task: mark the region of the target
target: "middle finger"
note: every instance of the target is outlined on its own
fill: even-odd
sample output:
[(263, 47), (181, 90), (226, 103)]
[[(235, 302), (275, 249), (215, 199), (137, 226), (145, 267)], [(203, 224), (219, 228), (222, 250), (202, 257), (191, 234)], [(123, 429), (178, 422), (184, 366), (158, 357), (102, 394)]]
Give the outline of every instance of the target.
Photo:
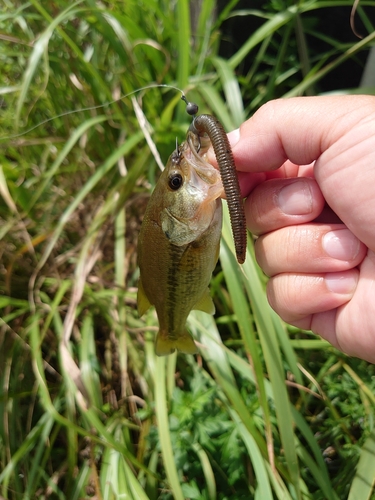
[(259, 237), (255, 245), (255, 255), (260, 266), (269, 277), (281, 273), (313, 273), (336, 272), (350, 269), (360, 264), (366, 255), (366, 246), (362, 243), (348, 230), (344, 224), (325, 224), (310, 223), (285, 227)]

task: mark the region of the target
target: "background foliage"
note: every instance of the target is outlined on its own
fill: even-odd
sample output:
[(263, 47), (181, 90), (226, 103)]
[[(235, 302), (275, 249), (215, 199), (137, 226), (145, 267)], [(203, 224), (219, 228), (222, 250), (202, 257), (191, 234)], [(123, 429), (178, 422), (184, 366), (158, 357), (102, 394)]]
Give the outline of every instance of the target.
[(375, 372), (374, 365), (348, 358), (311, 334), (287, 326), (270, 310), (265, 297), (265, 278), (255, 264), (251, 243), (243, 273), (234, 259), (227, 217), (224, 224), (220, 260), (211, 284), (217, 311), (215, 319), (196, 311), (188, 322), (202, 349), (199, 356), (155, 358), (153, 344), (157, 323), (153, 310), (139, 320), (135, 304), (137, 280), (136, 243), (141, 219), (160, 164), (165, 163), (178, 137), (182, 141), (189, 123), (178, 91), (153, 84), (167, 84), (179, 87), (204, 111), (216, 114), (228, 130), (235, 128), (264, 102), (276, 97), (319, 93), (329, 91), (373, 93), (374, 88), (358, 89), (366, 57), (375, 37), (372, 19), (375, 2), (361, 2), (356, 14), (356, 29), (364, 37), (358, 40), (349, 27), (351, 1), (332, 1), (202, 2), (148, 0), (22, 2), (5, 0), (0, 14), (0, 104), (1, 108), (0, 167), (0, 346), (0, 489), (3, 499), (121, 499), (309, 498), (314, 499), (373, 498), (375, 475)]

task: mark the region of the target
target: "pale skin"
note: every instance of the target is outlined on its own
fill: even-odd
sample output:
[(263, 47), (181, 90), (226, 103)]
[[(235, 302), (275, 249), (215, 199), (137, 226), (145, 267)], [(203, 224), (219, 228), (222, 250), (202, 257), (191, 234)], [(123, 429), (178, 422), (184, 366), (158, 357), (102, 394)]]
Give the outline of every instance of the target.
[[(345, 353), (375, 363), (375, 96), (329, 96), (323, 97), (305, 97), (272, 101), (266, 104), (238, 129), (229, 135), (244, 197), (248, 229), (258, 237), (255, 246), (258, 263), (270, 278), (267, 287), (267, 296), (272, 307), (286, 322), (320, 335)], [(215, 164), (214, 155), (210, 153), (210, 160)]]

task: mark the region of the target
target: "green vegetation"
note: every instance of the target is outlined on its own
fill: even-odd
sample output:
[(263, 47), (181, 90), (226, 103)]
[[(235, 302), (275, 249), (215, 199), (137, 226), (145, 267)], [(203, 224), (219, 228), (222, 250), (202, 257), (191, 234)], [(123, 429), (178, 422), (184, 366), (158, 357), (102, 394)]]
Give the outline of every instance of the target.
[[(0, 495), (6, 499), (223, 499), (374, 499), (375, 463), (375, 367), (357, 359), (350, 359), (311, 334), (288, 327), (270, 310), (265, 295), (265, 278), (255, 264), (251, 244), (243, 273), (235, 262), (227, 217), (224, 224), (220, 260), (211, 285), (217, 310), (215, 319), (196, 311), (189, 319), (190, 329), (201, 345), (201, 355), (155, 358), (153, 342), (158, 323), (153, 310), (140, 320), (136, 311), (136, 240), (148, 195), (158, 175), (157, 151), (163, 164), (173, 150), (176, 136), (183, 141), (189, 122), (179, 92), (162, 86), (132, 93), (141, 87), (162, 83), (177, 86), (205, 112), (214, 112), (230, 131), (266, 101), (277, 96), (320, 93), (322, 82), (350, 59), (359, 75), (363, 68), (363, 55), (375, 38), (368, 12), (375, 3), (362, 1), (355, 16), (364, 39), (339, 40), (325, 32), (320, 25), (332, 8), (346, 8), (348, 26), (351, 1), (262, 1), (262, 9), (236, 11), (237, 2), (232, 0), (215, 16), (215, 0), (204, 0), (190, 21), (190, 7), (196, 2), (155, 0), (51, 2), (4, 0), (0, 14), (0, 239), (0, 359)], [(227, 58), (219, 57), (221, 29), (242, 17), (257, 26)]]

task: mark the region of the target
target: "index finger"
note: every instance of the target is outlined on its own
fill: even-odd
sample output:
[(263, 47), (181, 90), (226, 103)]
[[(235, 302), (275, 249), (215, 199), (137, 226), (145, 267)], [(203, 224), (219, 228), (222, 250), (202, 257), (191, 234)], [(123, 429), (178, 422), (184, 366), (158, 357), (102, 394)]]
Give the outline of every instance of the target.
[(375, 113), (375, 98), (371, 96), (328, 96), (324, 97), (302, 97), (270, 101), (262, 107), (236, 131), (231, 132), (229, 136), (237, 169), (241, 171), (262, 172), (277, 169), (287, 160), (299, 165), (308, 164), (316, 160), (326, 151), (349, 132), (357, 125), (363, 122), (364, 127), (372, 120)]

